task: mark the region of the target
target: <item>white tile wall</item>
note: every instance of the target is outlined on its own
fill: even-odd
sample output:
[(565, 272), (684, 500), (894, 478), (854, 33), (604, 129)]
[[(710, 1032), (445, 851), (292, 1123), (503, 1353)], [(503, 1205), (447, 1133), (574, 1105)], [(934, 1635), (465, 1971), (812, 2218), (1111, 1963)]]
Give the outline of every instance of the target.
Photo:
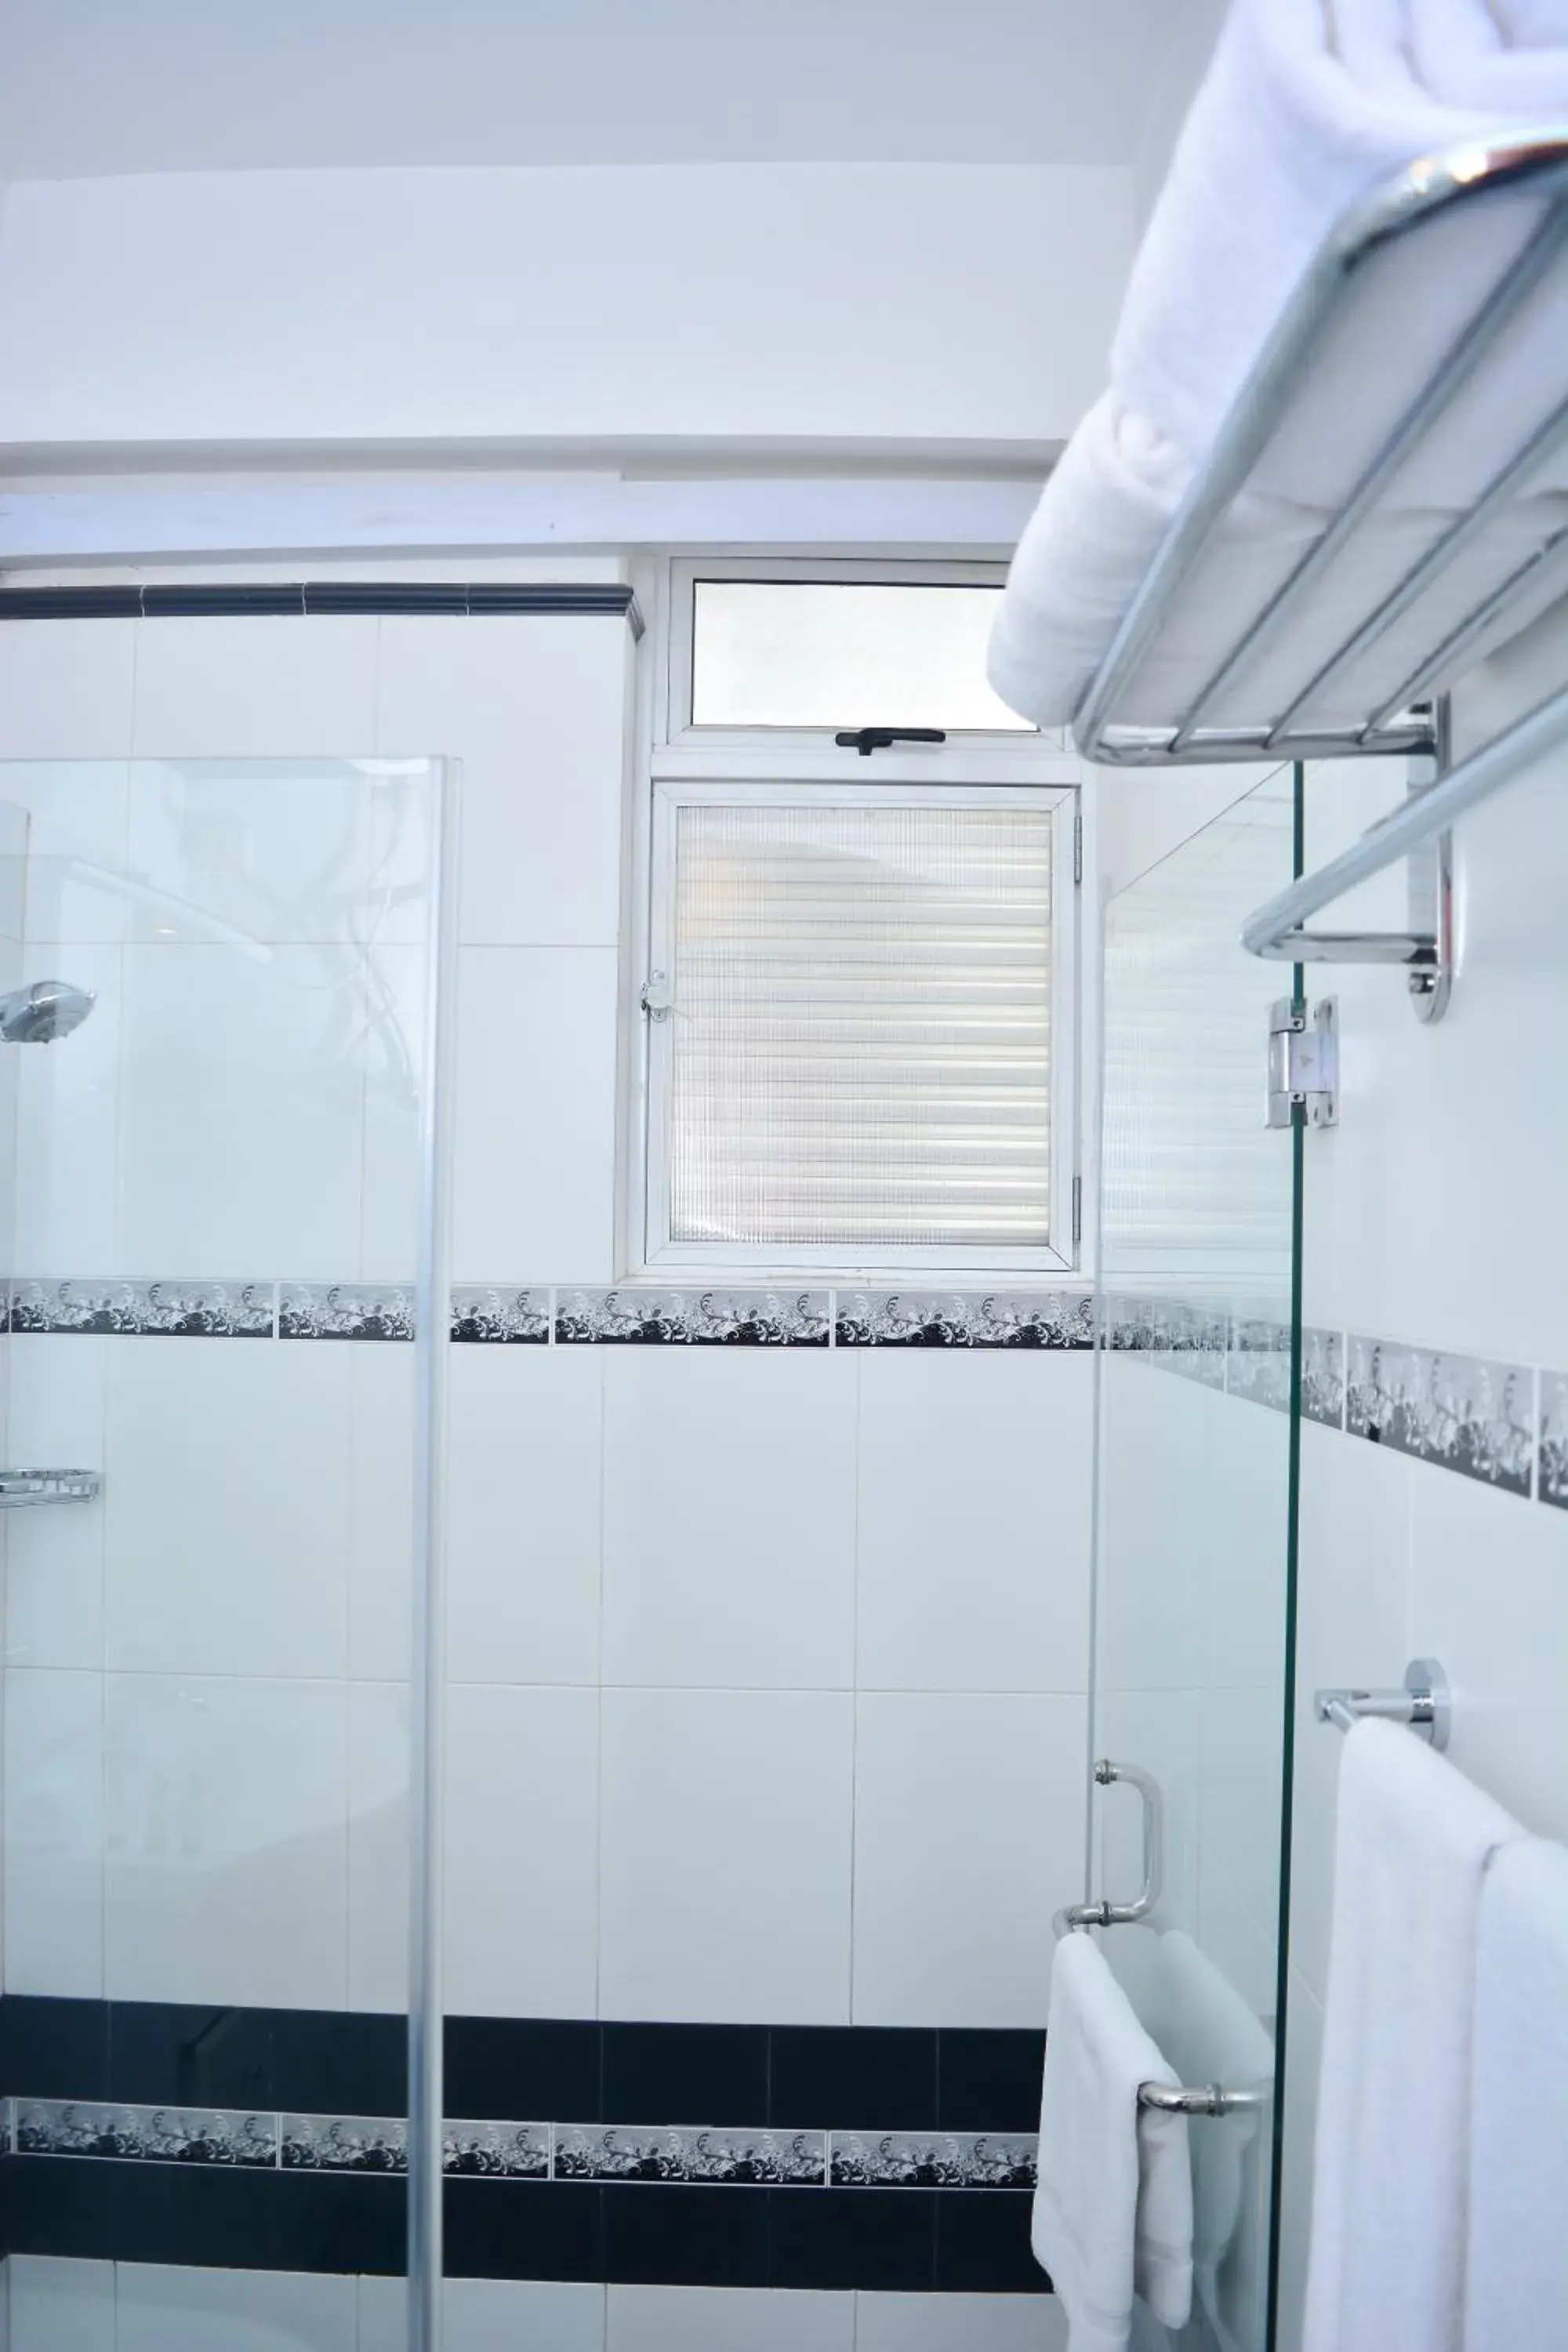
[(73, 736), (71, 756), (28, 761), (6, 758), (0, 764), (0, 793), (29, 813), (25, 893), (26, 935), (32, 941), (58, 940), (76, 944), (115, 944), (126, 936), (126, 898), (112, 882), (127, 871), (130, 813), (130, 768), (124, 757), (94, 759), (77, 753)]
[(12, 2254), (6, 2262), (11, 2352), (115, 2352), (115, 2265), (105, 2262)]
[(668, 1350), (624, 1347), (606, 1351), (605, 1455), (605, 1678), (608, 1684), (850, 1688), (855, 1677), (856, 1359), (847, 1350), (821, 1358), (808, 1349), (736, 1352), (721, 1348)]
[(131, 745), (138, 625), (128, 620), (8, 623), (0, 633), (0, 709), (5, 714), (0, 750), (7, 760), (109, 759), (127, 757)]
[(350, 1458), (346, 1470), (349, 1496), (348, 1638), (352, 1674), (361, 1678), (388, 1680), (407, 1678), (411, 1643), (415, 1447), (416, 1440), (415, 1350), (400, 1345), (367, 1343), (337, 1349), (349, 1359)]
[(847, 1693), (614, 1690), (604, 1693), (601, 2008), (606, 2017), (837, 2023), (849, 2020), (853, 1701)]
[[(106, 1341), (107, 1402), (103, 1499), (82, 1517), (102, 1515), (107, 1539), (106, 1661), (110, 1670), (249, 1676), (341, 1676), (347, 1671), (351, 1489), (349, 1475), (353, 1349), (346, 1346), (216, 1338), (195, 1341), (156, 1336)], [(62, 1350), (85, 1343), (58, 1335), (35, 1343)]]
[(1538, 1833), (1568, 1842), (1568, 1709), (1563, 1703), (1563, 1669), (1568, 1658), (1568, 1513), (1523, 1502), (1420, 1465), (1410, 1481), (1413, 1653), (1436, 1657), (1449, 1672), (1454, 1707), (1449, 1759)]
[[(444, 2284), (444, 2352), (521, 2352), (524, 2346), (543, 2352), (604, 2352), (605, 2289), (599, 2285), (532, 2281), (449, 2279)], [(359, 2352), (406, 2352), (406, 2287), (402, 2280), (363, 2277), (359, 2280)]]
[(1051, 1912), (1082, 1883), (1087, 1711), (1083, 1697), (862, 1694), (857, 1704), (854, 2015), (859, 2024), (1043, 2024), (1048, 1988)]
[(855, 2352), (855, 2299), (852, 2294), (611, 2285), (606, 2299), (605, 2352)]
[(595, 1684), (598, 1679), (604, 1385), (609, 1349), (482, 1345), (458, 1346), (451, 1357), (448, 1472), (448, 1672), (459, 1682)]
[[(133, 895), (124, 906), (125, 937), (145, 942), (201, 938), (200, 917), (217, 919), (256, 941), (326, 944), (416, 936), (425, 929), (419, 889), (429, 862), (427, 767), (410, 763), (407, 773), (383, 773), (361, 758), (328, 758), (320, 743), (310, 758), (256, 757), (167, 761), (140, 758), (130, 767), (127, 857), (131, 876), (163, 896), (155, 902)], [(414, 894), (405, 906), (395, 895), (409, 885)], [(297, 633), (303, 645), (311, 632), (308, 623)], [(217, 623), (220, 632), (245, 624)]]
[(134, 757), (356, 756), (371, 750), (380, 624), (375, 617), (283, 615), (156, 619), (142, 622), (137, 629), (135, 710), (131, 749)]
[(115, 2352), (212, 2352), (217, 2345), (226, 2352), (357, 2352), (357, 2281), (348, 2276), (124, 2263), (115, 2266)]
[(859, 1352), (860, 1409), (858, 1459), (859, 1562), (858, 1677), (863, 1688), (1084, 1691), (1088, 1672), (1089, 1463), (1092, 1393), (1085, 1362), (1078, 1358), (870, 1349)]
[[(581, 2017), (596, 2014), (598, 1692), (595, 1690), (453, 1685), (448, 1698), (445, 1896), (447, 2009), (458, 2013)], [(349, 2006), (362, 2011), (394, 2011), (406, 2006), (409, 1734), (408, 1693), (402, 1684), (351, 1685), (348, 1847)]]
[[(94, 1507), (29, 1509), (10, 1514), (6, 1527), (5, 1652), (7, 1663), (21, 1666), (96, 1669), (103, 1663), (105, 1509)], [(11, 1375), (6, 1451), (14, 1464), (101, 1469), (104, 1459), (104, 1408), (108, 1341), (85, 1335), (60, 1339), (16, 1334), (8, 1339)]]
[(628, 646), (626, 631), (600, 618), (552, 616), (530, 623), (502, 618), (412, 617), (384, 619), (374, 748), (395, 754), (437, 751), (462, 761), (463, 864), (458, 936), (470, 945), (615, 946), (619, 930), (621, 787)]
[[(520, 2347), (534, 2344), (552, 2352), (598, 2352), (604, 2337), (605, 2289), (591, 2284), (475, 2280), (447, 2280), (444, 2294), (445, 2352), (520, 2352)], [(361, 2352), (371, 2352), (371, 2347), (362, 2341)]]
[(348, 1685), (348, 1782), (347, 1865), (348, 2007), (359, 2011), (388, 2012), (407, 2009), (407, 1971), (411, 1737), (409, 1695), (406, 1683), (354, 1681)]
[(120, 1271), (142, 1275), (155, 1272), (279, 1273), (299, 1279), (340, 1277), (359, 1262), (364, 1096), (362, 1038), (367, 1011), (357, 951), (344, 948), (278, 947), (261, 962), (226, 946), (165, 945), (124, 950), (121, 971)]
[(12, 1668), (5, 1676), (5, 1990), (96, 1999), (103, 1996), (104, 1680), (99, 1673)]
[(861, 2292), (857, 2296), (857, 2352), (1065, 2352), (1068, 2333), (1059, 2305), (1052, 2295), (906, 2294)]
[(600, 1700), (596, 1690), (453, 1686), (449, 1701), (446, 1866), (447, 2006), (453, 2012), (583, 2017), (595, 2014), (597, 1941), (597, 1751)]
[(341, 1682), (114, 1674), (105, 1678), (103, 1906), (106, 1994), (112, 1999), (175, 2001), (217, 1999), (261, 2005), (342, 2007), (347, 1998), (347, 1731), (344, 1685)]
[(615, 1278), (615, 1188), (617, 959), (615, 950), (471, 947), (459, 952), (454, 1193), (454, 1271), (459, 1280), (521, 1279), (603, 1285)]
[(95, 1011), (63, 1046), (19, 1050), (16, 1076), (18, 1143), (14, 1265), (33, 1274), (101, 1276), (117, 1272), (121, 1221), (117, 1181), (121, 1121), (120, 1061), (121, 1013), (119, 951), (113, 948), (75, 946), (58, 953), (58, 974), (96, 993)]

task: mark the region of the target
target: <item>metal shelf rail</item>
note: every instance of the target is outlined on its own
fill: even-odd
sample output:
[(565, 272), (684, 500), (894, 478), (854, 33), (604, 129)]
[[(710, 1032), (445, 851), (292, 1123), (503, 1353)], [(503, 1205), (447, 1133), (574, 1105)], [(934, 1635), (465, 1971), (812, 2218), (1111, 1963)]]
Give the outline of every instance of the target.
[[(1568, 124), (1421, 158), (1351, 210), (1326, 241), (1297, 288), (1162, 544), (1073, 719), (1079, 752), (1102, 765), (1154, 766), (1220, 761), (1426, 754), (1410, 801), (1349, 851), (1258, 910), (1243, 935), (1250, 952), (1293, 961), (1364, 961), (1405, 964), (1417, 1013), (1436, 1019), (1447, 998), (1447, 828), (1455, 818), (1521, 773), (1568, 733), (1568, 693), (1558, 693), (1456, 768), (1447, 767), (1442, 695), (1465, 668), (1568, 587), (1568, 526), (1543, 539), (1505, 579), (1491, 583), (1353, 726), (1312, 724), (1310, 715), (1437, 584), (1460, 580), (1467, 551), (1568, 441), (1568, 346), (1560, 398), (1500, 461), (1473, 500), (1326, 657), (1309, 656), (1305, 673), (1247, 725), (1213, 723), (1215, 704), (1233, 705), (1264, 652), (1284, 648), (1339, 558), (1514, 323), (1568, 257)], [(1193, 574), (1287, 420), (1313, 359), (1337, 327), (1373, 259), (1430, 232), (1446, 215), (1479, 205), (1529, 205), (1535, 223), (1314, 540), (1240, 635), (1164, 724), (1132, 723), (1118, 717)], [(1407, 934), (1310, 933), (1300, 926), (1355, 883), (1426, 845), (1415, 897), (1422, 906)]]

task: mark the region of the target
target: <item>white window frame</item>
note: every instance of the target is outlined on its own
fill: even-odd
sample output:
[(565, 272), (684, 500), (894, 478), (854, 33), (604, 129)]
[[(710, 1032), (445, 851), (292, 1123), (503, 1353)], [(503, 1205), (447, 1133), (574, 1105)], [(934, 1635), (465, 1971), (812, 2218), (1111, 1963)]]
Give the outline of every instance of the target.
[[(912, 1275), (960, 1284), (1052, 1280), (1080, 1272), (1084, 1263), (1081, 1085), (1078, 1034), (1082, 1005), (1082, 764), (1057, 734), (952, 730), (942, 745), (893, 748), (866, 756), (834, 744), (833, 730), (693, 729), (689, 719), (693, 590), (697, 579), (994, 585), (1005, 573), (996, 562), (877, 558), (680, 556), (664, 557), (639, 583), (652, 615), (643, 709), (642, 815), (634, 835), (624, 1211), (626, 1280), (650, 1286), (692, 1276), (753, 1286), (773, 1276), (818, 1286), (896, 1282)], [(672, 1242), (668, 1230), (668, 1023), (647, 1018), (639, 1000), (647, 975), (671, 968), (675, 814), (685, 802), (766, 804), (1009, 806), (1021, 798), (1051, 811), (1053, 835), (1051, 957), (1051, 1173), (1048, 1244), (1027, 1249), (885, 1248), (861, 1257), (826, 1247)]]
[[(834, 744), (834, 729), (724, 728), (694, 725), (690, 717), (695, 589), (698, 581), (1000, 587), (1006, 566), (984, 562), (890, 562), (866, 558), (681, 559), (668, 563), (655, 645), (654, 742), (662, 751), (661, 773), (805, 774), (874, 769), (883, 782), (923, 781), (958, 771), (966, 782), (1034, 780), (1042, 756), (1065, 750), (1063, 731), (951, 730), (943, 745), (896, 746), (866, 757)], [(870, 710), (845, 715), (843, 726), (896, 722), (897, 713)]]

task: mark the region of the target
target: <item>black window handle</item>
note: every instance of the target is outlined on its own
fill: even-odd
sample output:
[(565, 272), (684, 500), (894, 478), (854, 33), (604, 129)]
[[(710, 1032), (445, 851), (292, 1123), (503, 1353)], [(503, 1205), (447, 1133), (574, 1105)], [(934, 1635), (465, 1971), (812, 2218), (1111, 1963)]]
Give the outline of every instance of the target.
[(868, 757), (874, 750), (889, 748), (899, 742), (944, 743), (947, 730), (930, 728), (899, 728), (868, 726), (858, 730), (837, 732), (834, 741), (837, 747), (855, 749), (861, 757)]

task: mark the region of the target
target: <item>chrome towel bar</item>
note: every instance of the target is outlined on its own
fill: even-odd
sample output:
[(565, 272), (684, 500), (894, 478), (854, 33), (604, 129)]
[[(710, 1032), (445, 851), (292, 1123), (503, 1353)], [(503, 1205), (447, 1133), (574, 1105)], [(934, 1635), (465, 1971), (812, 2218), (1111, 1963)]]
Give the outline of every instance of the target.
[(1347, 1732), (1360, 1720), (1381, 1719), (1408, 1727), (1440, 1753), (1447, 1748), (1451, 1719), (1451, 1696), (1442, 1667), (1436, 1660), (1417, 1659), (1407, 1664), (1403, 1687), (1397, 1690), (1351, 1687), (1320, 1689), (1314, 1694), (1313, 1709), (1316, 1719)]
[(1173, 2086), (1146, 2081), (1138, 2087), (1138, 2106), (1156, 2112), (1221, 2117), (1237, 2113), (1258, 2112), (1267, 2109), (1272, 2101), (1272, 2084), (1265, 2084), (1232, 2090), (1217, 2084), (1201, 2086)]

